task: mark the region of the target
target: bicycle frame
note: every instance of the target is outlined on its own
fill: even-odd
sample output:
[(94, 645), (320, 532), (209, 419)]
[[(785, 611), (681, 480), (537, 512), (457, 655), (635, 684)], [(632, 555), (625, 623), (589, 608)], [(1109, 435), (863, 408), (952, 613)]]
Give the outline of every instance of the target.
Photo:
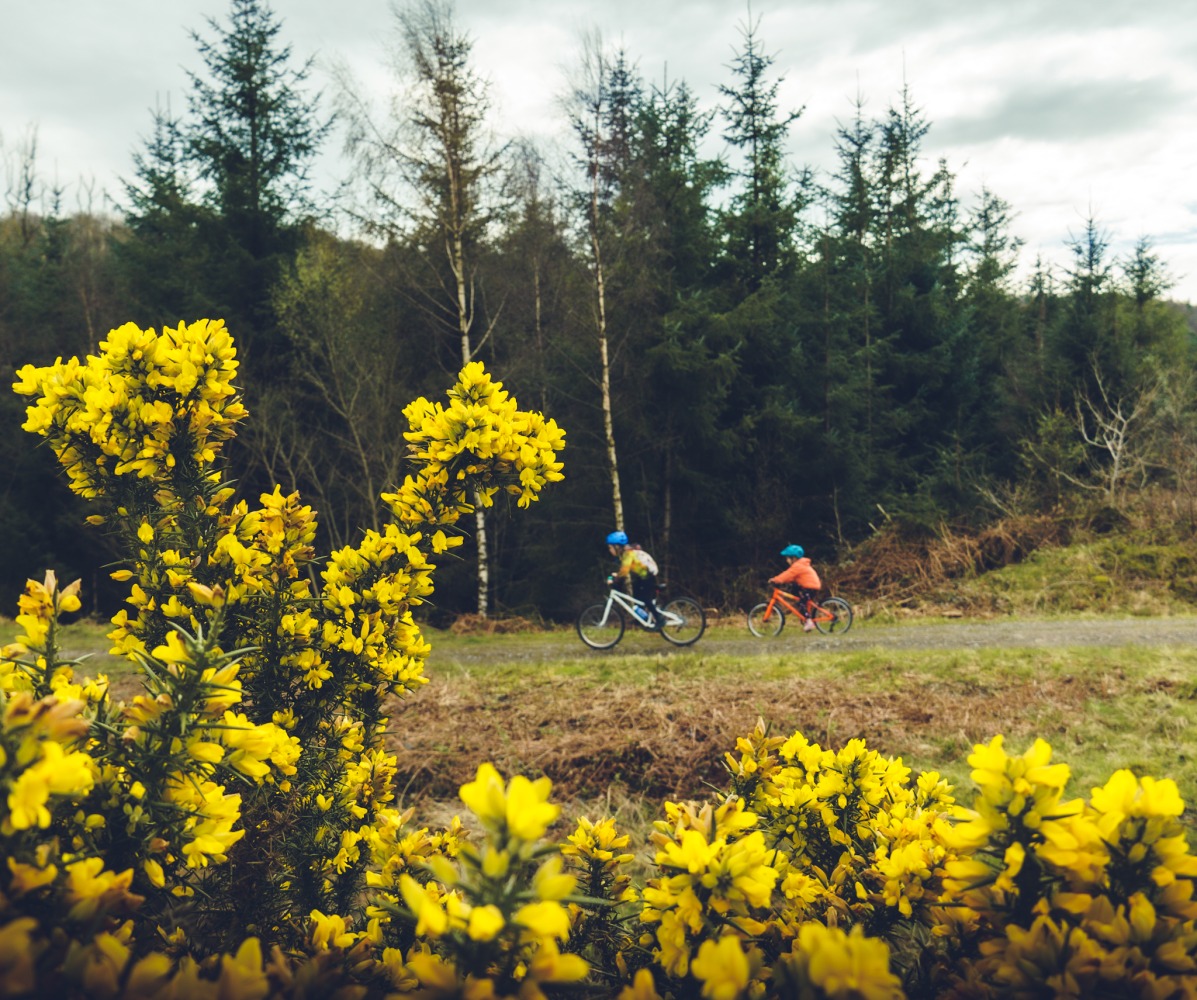
[[(797, 605), (799, 598), (779, 588), (774, 588), (764, 616), (766, 620), (771, 616), (776, 606), (780, 604), (785, 611), (802, 618), (808, 617)], [(835, 616), (820, 605), (812, 598), (809, 602), (810, 619), (815, 622), (828, 622), (833, 621)]]
[[(646, 608), (646, 603), (625, 592), (612, 588), (609, 592), (607, 603), (600, 625), (606, 625), (611, 612), (612, 607), (618, 605), (634, 623), (647, 630), (654, 630), (654, 624), (643, 620), (634, 611), (635, 607)], [(658, 606), (656, 610), (661, 626), (681, 624), (681, 619)]]
[(804, 608), (804, 601), (779, 588), (774, 588), (768, 600), (754, 606), (748, 613), (748, 628), (754, 635), (764, 638), (778, 635), (784, 627), (787, 612), (809, 623), (803, 629), (809, 632), (813, 628), (824, 634), (843, 633), (851, 627), (854, 615), (850, 604), (841, 598), (833, 596), (828, 597), (821, 603), (811, 598)]

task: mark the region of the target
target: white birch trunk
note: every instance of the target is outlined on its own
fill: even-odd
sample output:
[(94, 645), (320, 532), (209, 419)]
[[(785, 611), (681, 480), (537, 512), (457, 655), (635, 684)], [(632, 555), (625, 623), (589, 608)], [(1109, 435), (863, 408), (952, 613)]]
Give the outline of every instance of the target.
[(599, 234), (598, 203), (598, 171), (596, 163), (593, 173), (591, 197), (591, 244), (594, 263), (598, 335), (600, 355), (600, 388), (606, 449), (612, 494), (614, 525), (616, 530), (625, 530), (618, 461), (613, 425), (609, 348), (605, 306), (605, 280)]
[[(460, 207), (456, 175), (451, 162), (447, 166), (450, 182), (450, 202), (454, 227), (449, 236), (447, 248), (451, 270), (454, 276), (462, 363), (463, 367), (471, 361), (473, 352), (470, 335), (473, 317), (469, 293), (469, 277), (466, 266), (464, 244), (459, 223)], [(488, 617), (490, 578), (486, 518), (480, 495), (475, 490), (472, 497), (475, 509), (475, 537), (477, 553), (477, 614), (484, 619)]]

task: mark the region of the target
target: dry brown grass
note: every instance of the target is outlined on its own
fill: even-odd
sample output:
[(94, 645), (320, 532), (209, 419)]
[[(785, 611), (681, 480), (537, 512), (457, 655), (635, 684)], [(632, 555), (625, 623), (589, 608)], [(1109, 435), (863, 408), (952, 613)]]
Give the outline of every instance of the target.
[(476, 613), (462, 615), (455, 619), (449, 629), (454, 635), (482, 635), (515, 634), (543, 631), (545, 627), (544, 623), (520, 616), (490, 616), (484, 617)]
[[(722, 757), (763, 715), (778, 732), (800, 731), (826, 746), (840, 746), (857, 736), (882, 753), (912, 755), (932, 762), (947, 741), (965, 749), (1000, 732), (1014, 734), (1027, 729), (1028, 706), (1050, 706), (1053, 717), (1070, 717), (1092, 696), (1112, 697), (1110, 675), (1037, 680), (937, 683), (894, 669), (881, 690), (865, 691), (851, 678), (738, 679), (734, 684), (662, 676), (650, 685), (579, 684), (576, 678), (540, 678), (520, 689), (492, 692), (476, 678), (441, 678), (412, 699), (392, 705), (390, 748), (398, 755), (398, 784), (406, 799), (453, 799), (461, 784), (472, 779), (479, 762), (489, 760), (506, 773), (548, 774), (560, 798), (573, 799), (604, 794), (613, 786), (655, 799), (698, 797), (725, 780)], [(1039, 719), (1036, 734), (1051, 738)]]
[(1067, 523), (1056, 517), (1041, 515), (1005, 519), (979, 531), (961, 531), (942, 526), (937, 534), (914, 537), (893, 528), (880, 532), (856, 547), (851, 560), (826, 572), (827, 581), (834, 591), (852, 595), (869, 595), (873, 603), (894, 606), (931, 601), (955, 580), (1020, 562), (1037, 549), (1049, 545), (1067, 544), (1069, 529)]

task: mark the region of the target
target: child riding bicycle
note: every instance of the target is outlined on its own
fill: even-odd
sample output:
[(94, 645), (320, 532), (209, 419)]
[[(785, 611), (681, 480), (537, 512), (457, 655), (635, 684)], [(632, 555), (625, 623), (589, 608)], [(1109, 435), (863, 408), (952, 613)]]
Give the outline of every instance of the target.
[(799, 606), (805, 614), (803, 628), (807, 632), (816, 629), (811, 617), (810, 604), (822, 587), (821, 580), (801, 546), (789, 543), (779, 554), (787, 560), (787, 568), (769, 579), (769, 583), (797, 596)]
[(606, 541), (611, 555), (620, 560), (620, 565), (610, 578), (611, 583), (623, 579), (629, 584), (632, 596), (644, 603), (648, 619), (657, 628), (661, 624), (655, 603), (658, 567), (652, 556), (638, 545), (631, 544), (626, 533), (622, 531), (614, 531), (607, 536)]

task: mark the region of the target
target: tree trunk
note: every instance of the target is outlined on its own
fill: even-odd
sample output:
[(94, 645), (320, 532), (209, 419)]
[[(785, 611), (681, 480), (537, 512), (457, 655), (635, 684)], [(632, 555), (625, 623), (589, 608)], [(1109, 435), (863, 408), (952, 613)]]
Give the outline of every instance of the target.
[[(456, 174), (450, 166), (450, 201), (454, 214), (454, 227), (448, 241), (449, 262), (455, 281), (455, 295), (461, 346), (461, 359), (463, 367), (472, 361), (473, 349), (471, 341), (472, 315), (470, 296), (470, 277), (467, 273), (464, 242), (462, 238), (458, 212), (460, 207)], [(477, 553), (477, 614), (484, 619), (488, 617), (490, 580), (487, 529), (485, 514), (480, 495), (475, 491), (473, 497), (475, 512), (475, 537)]]
[(613, 426), (609, 349), (605, 305), (605, 282), (601, 250), (598, 231), (598, 172), (596, 169), (592, 189), (591, 218), (591, 241), (595, 272), (595, 280), (598, 334), (600, 355), (600, 388), (607, 458), (612, 492), (614, 526), (616, 530), (625, 530), (618, 461)]
[(485, 511), (479, 504), (479, 496), (475, 491), (475, 531), (476, 535), (478, 564), (477, 569), (477, 597), (478, 615), (484, 619), (488, 616), (489, 608), (489, 587), (490, 583), (489, 564)]
[(669, 555), (671, 551), (672, 519), (672, 487), (673, 465), (673, 450), (666, 450), (665, 461), (665, 474), (662, 521), (662, 546), (659, 555), (663, 557), (660, 561), (663, 573), (661, 584), (668, 587), (671, 562)]

